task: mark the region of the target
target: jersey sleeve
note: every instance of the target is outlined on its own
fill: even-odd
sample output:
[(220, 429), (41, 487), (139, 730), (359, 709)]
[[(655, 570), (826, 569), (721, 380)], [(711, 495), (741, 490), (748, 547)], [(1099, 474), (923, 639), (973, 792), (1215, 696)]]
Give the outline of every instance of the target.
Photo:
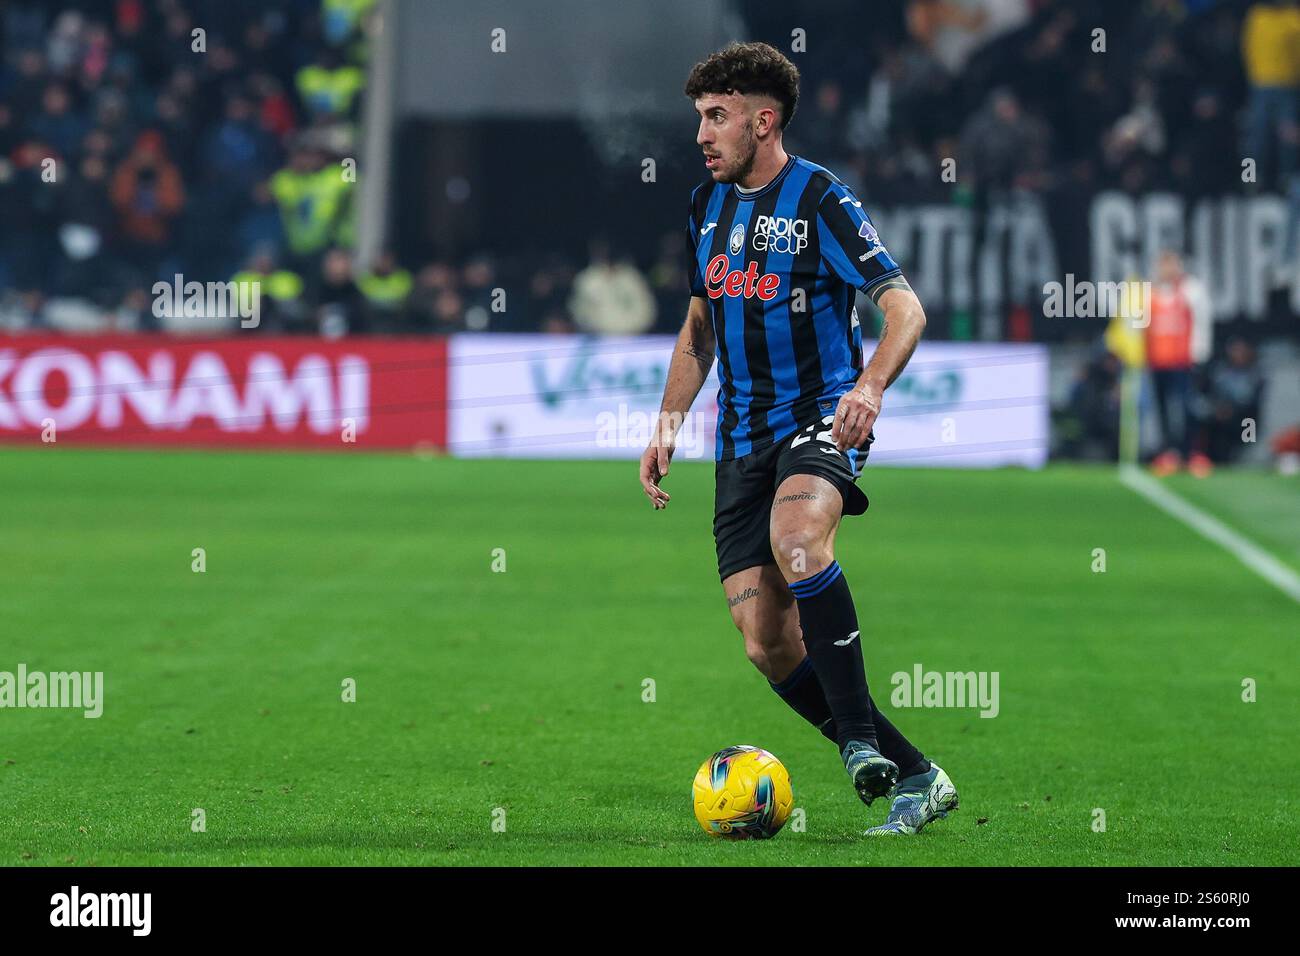
[(819, 204), (817, 222), (821, 256), (830, 271), (843, 281), (869, 295), (875, 286), (887, 279), (902, 275), (902, 270), (887, 251), (867, 213), (848, 187), (838, 182), (832, 182)]
[(686, 262), (688, 282), (691, 295), (703, 297), (708, 295), (699, 270), (698, 253), (699, 230), (695, 221), (695, 193), (692, 193), (691, 203), (688, 212), (688, 220), (686, 250), (687, 261)]

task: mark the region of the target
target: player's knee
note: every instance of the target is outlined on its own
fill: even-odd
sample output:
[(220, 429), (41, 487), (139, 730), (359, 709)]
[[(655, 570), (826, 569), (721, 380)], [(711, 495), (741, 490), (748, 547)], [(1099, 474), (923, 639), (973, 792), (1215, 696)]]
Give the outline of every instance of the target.
[(788, 581), (798, 580), (823, 568), (833, 560), (828, 543), (824, 535), (804, 528), (792, 528), (773, 535), (772, 546), (780, 568)]

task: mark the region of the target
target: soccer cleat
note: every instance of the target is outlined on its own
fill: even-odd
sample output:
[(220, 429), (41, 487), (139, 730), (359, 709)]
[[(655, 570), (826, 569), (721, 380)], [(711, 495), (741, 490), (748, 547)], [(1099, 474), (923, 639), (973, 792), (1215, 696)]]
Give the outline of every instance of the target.
[(933, 820), (943, 818), (959, 807), (958, 794), (948, 775), (937, 765), (932, 763), (929, 773), (913, 775), (898, 782), (886, 823), (866, 830), (864, 835), (873, 836), (898, 834), (907, 835), (919, 833), (924, 826)]
[(842, 756), (846, 770), (852, 779), (860, 799), (868, 806), (878, 797), (887, 794), (895, 786), (900, 768), (866, 743), (861, 741), (849, 741), (842, 752)]

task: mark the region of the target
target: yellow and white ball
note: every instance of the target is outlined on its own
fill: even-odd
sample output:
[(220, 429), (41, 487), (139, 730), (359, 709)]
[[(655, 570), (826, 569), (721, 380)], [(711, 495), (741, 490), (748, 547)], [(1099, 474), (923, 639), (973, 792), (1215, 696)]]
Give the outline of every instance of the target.
[(789, 774), (781, 762), (772, 754), (758, 747), (741, 745), (725, 748), (712, 756), (701, 765), (693, 784), (693, 801), (695, 816), (701, 827), (712, 836), (733, 839), (765, 839), (776, 835), (788, 819), (793, 806), (793, 797)]

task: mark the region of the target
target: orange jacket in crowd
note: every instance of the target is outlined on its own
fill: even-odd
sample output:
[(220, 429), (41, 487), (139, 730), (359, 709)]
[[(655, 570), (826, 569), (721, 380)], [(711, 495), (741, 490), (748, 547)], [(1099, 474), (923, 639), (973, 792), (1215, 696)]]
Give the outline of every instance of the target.
[(1212, 345), (1211, 310), (1204, 288), (1195, 277), (1185, 275), (1173, 284), (1157, 283), (1153, 285), (1147, 311), (1149, 323), (1146, 329), (1146, 358), (1149, 368), (1157, 370), (1189, 369), (1209, 359)]
[(160, 135), (151, 131), (140, 136), (131, 152), (114, 173), (110, 186), (110, 200), (118, 213), (122, 234), (132, 241), (152, 245), (161, 245), (169, 239), (171, 221), (182, 209), (185, 199), (183, 183), (178, 168), (167, 159)]

